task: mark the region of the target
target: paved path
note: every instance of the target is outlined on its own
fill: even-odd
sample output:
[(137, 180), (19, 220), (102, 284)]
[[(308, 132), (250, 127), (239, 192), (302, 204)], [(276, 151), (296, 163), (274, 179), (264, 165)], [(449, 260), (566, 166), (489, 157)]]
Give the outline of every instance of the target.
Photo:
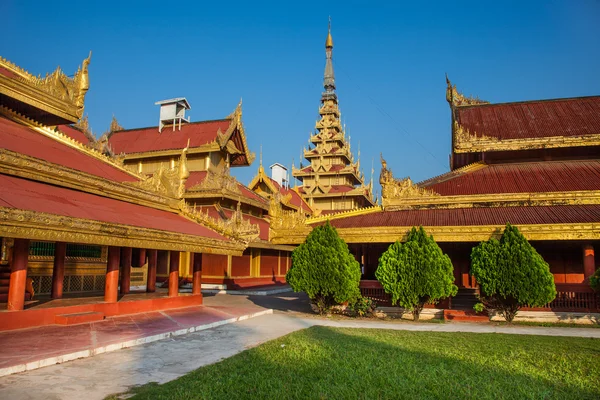
[(205, 299), (207, 305), (238, 306), (261, 305), (276, 309), (276, 314), (262, 316), (223, 326), (101, 355), (0, 378), (0, 399), (80, 399), (84, 396), (86, 400), (101, 399), (110, 394), (126, 391), (131, 386), (154, 382), (164, 383), (205, 365), (213, 363), (236, 354), (246, 349), (295, 331), (315, 325), (323, 325), (339, 327), (359, 327), (419, 331), (465, 332), (527, 334), (562, 336), (576, 336), (600, 338), (600, 329), (584, 328), (511, 327), (466, 323), (422, 323), (355, 320), (336, 320), (308, 317), (302, 313), (307, 307), (306, 301), (300, 296), (290, 294), (258, 299), (250, 297), (220, 295)]

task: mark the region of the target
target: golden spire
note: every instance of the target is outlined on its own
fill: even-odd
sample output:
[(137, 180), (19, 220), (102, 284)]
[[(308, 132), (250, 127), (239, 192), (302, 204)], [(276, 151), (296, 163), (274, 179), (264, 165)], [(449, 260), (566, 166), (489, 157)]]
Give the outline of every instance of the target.
[(326, 41), (326, 45), (325, 43), (326, 48), (333, 48), (333, 42), (331, 34), (331, 17), (329, 17), (328, 34)]

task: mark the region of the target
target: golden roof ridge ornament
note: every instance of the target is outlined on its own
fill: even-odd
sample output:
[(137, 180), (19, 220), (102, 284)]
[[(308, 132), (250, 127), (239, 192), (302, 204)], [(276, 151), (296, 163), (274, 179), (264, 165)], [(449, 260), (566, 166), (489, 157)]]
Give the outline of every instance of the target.
[(406, 198), (423, 197), (429, 197), (440, 196), (438, 193), (418, 186), (408, 177), (401, 179), (394, 179), (391, 169), (387, 169), (387, 163), (380, 153), (380, 156), (382, 167), (380, 174), (380, 182), (382, 189), (382, 203), (384, 207), (388, 205), (395, 200)]
[(446, 99), (450, 105), (455, 107), (470, 106), (477, 105), (490, 104), (489, 101), (482, 100), (477, 97), (472, 97), (474, 96), (467, 97), (463, 95), (456, 89), (456, 85), (452, 85), (451, 81), (449, 79), (446, 73), (446, 81), (447, 85), (446, 92)]

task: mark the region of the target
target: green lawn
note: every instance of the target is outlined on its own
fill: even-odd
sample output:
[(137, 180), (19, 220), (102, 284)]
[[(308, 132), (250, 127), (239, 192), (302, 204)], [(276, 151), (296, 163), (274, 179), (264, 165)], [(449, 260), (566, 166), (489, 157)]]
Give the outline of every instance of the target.
[(600, 399), (600, 340), (594, 339), (495, 334), (415, 332), (385, 330), (312, 327), (267, 343), (216, 364), (205, 367), (164, 385), (151, 384), (135, 390), (135, 399), (189, 399), (212, 398), (232, 400), (242, 398), (271, 399), (368, 399), (389, 398), (490, 399), (503, 398), (520, 399), (524, 398), (539, 399)]

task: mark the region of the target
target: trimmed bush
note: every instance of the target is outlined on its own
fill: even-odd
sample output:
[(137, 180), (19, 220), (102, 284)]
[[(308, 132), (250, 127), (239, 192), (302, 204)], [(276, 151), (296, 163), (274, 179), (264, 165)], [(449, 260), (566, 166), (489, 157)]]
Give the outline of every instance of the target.
[(453, 268), (450, 258), (442, 252), (432, 236), (428, 236), (422, 227), (417, 228), (413, 227), (409, 233), (406, 243), (394, 242), (383, 254), (379, 260), (379, 265), (375, 274), (378, 280), (382, 285), (386, 293), (390, 294), (392, 298), (392, 304), (396, 304), (410, 311), (413, 315), (413, 319), (417, 322), (425, 304), (434, 303), (441, 299), (455, 295), (458, 287), (454, 284)]
[(480, 286), (481, 294), (480, 298), (486, 308), (500, 312), (507, 322), (511, 322), (520, 308), (524, 306), (539, 307), (546, 305), (556, 297), (556, 290), (553, 276), (550, 272), (549, 266), (520, 232), (517, 227), (507, 224), (500, 240), (492, 239), (481, 243), (472, 250), (471, 257), (471, 273), (476, 279)]
[(303, 291), (307, 293), (312, 303), (321, 314), (329, 312), (333, 305), (347, 302), (353, 304), (360, 296), (359, 284), (361, 272), (359, 264), (349, 250), (347, 245), (338, 235), (336, 230), (328, 222), (324, 225), (314, 228), (303, 243), (292, 252), (292, 268), (287, 272), (286, 279), (293, 290), (297, 292)]
[(590, 285), (595, 291), (600, 292), (600, 269), (597, 269), (594, 274), (590, 276)]

